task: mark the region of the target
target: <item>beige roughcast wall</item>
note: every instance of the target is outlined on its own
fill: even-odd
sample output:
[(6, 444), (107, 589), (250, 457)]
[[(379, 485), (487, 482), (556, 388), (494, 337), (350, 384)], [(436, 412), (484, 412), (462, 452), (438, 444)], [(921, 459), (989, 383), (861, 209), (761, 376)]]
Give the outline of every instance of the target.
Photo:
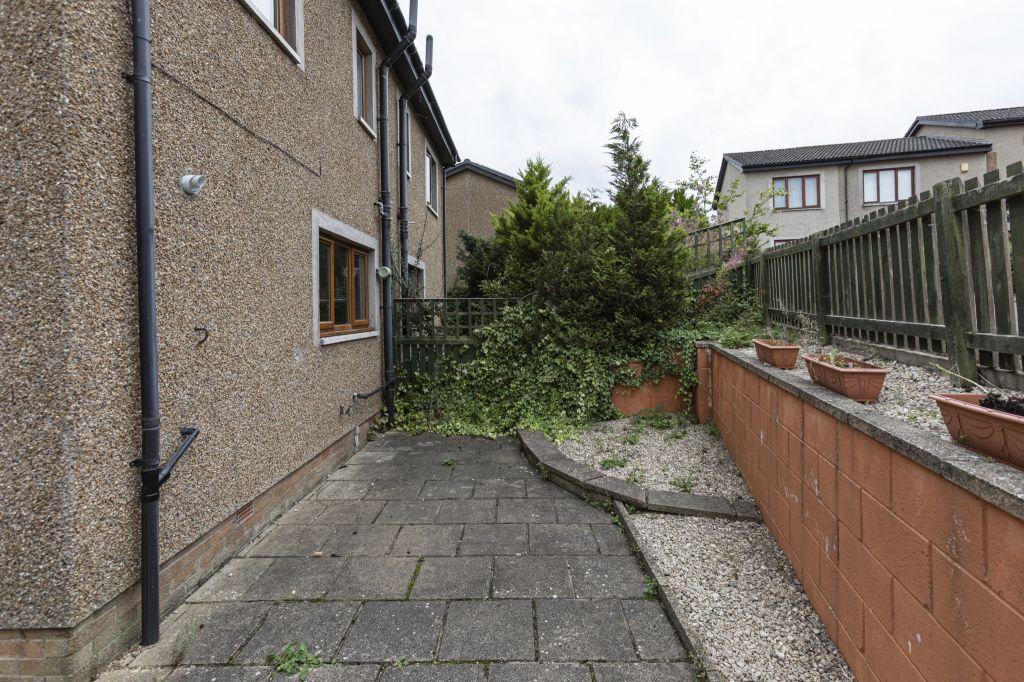
[(465, 170), (448, 178), (446, 187), (447, 207), (447, 250), (448, 286), (449, 290), (456, 284), (458, 265), (459, 232), (463, 230), (472, 235), (479, 237), (490, 237), (494, 235), (494, 230), (491, 220), (492, 215), (501, 213), (517, 197), (515, 188), (470, 170)]

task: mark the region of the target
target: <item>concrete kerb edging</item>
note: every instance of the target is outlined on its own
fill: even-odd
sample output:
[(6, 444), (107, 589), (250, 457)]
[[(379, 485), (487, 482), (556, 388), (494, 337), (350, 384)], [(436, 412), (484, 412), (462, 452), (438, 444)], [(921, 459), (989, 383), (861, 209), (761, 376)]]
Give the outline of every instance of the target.
[(607, 476), (595, 470), (571, 460), (563, 455), (554, 443), (542, 433), (520, 429), (518, 433), (525, 456), (541, 473), (549, 481), (578, 496), (601, 502), (619, 501), (640, 510), (689, 516), (696, 516), (743, 521), (761, 521), (755, 504), (743, 501), (732, 502), (723, 497), (700, 495), (671, 491), (649, 490), (623, 480)]
[(697, 347), (710, 349), (810, 405), (827, 413), (838, 421), (886, 446), (1019, 519), (1024, 520), (1024, 476), (1013, 466), (978, 454), (923, 430), (888, 416), (871, 407), (859, 404), (785, 370), (775, 368), (713, 342), (698, 342)]
[(706, 646), (688, 621), (687, 615), (682, 607), (682, 602), (671, 587), (660, 580), (653, 556), (634, 526), (631, 515), (622, 502), (614, 501), (614, 509), (622, 524), (623, 531), (631, 548), (639, 559), (645, 572), (656, 582), (658, 589), (658, 598), (668, 618), (684, 646), (693, 659), (695, 675), (700, 679), (705, 679), (714, 682), (725, 682), (725, 676), (718, 671), (708, 669), (708, 659)]

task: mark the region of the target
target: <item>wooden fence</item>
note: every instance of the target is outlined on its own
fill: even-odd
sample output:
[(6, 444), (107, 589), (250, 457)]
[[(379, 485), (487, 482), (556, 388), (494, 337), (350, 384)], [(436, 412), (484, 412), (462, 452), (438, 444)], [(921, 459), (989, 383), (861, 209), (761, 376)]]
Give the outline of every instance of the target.
[(720, 264), (728, 260), (734, 253), (737, 237), (736, 232), (743, 220), (742, 218), (695, 230), (688, 234), (686, 241), (693, 251), (695, 256), (695, 276), (717, 270)]
[(792, 243), (770, 248), (750, 259), (757, 268), (756, 280), (767, 320), (788, 325), (813, 325), (823, 340), (869, 343), (890, 357), (919, 364), (939, 362), (972, 379), (979, 374), (996, 385), (1024, 389), (1024, 175), (1024, 166), (1019, 162), (1009, 166), (1004, 180), (998, 170), (985, 174), (983, 181), (952, 179), (899, 204)]
[(394, 302), (395, 353), (396, 365), (406, 376), (416, 372), (433, 372), (438, 366), (439, 361), (450, 358), (461, 359), (472, 357), (480, 340), (475, 332), (497, 319), (508, 305), (514, 303), (518, 299), (494, 298), (448, 298), (444, 299), (396, 298)]

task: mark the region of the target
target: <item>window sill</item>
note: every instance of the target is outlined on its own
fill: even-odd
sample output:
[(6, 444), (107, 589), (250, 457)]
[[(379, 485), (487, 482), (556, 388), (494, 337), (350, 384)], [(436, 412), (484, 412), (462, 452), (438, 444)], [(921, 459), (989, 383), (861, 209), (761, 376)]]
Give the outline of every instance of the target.
[(426, 206), (429, 212), (433, 214), (435, 217), (439, 217), (439, 214), (436, 208), (434, 208), (431, 204), (427, 203)]
[(242, 3), (249, 11), (257, 21), (272, 37), (281, 49), (298, 65), (302, 66), (302, 58), (294, 47), (290, 45), (287, 41), (276, 29), (249, 0), (241, 0)]
[(357, 120), (364, 129), (373, 139), (377, 139), (377, 133), (373, 126), (364, 120), (361, 116), (356, 116)]
[(779, 213), (788, 212), (818, 211), (823, 210), (822, 206), (816, 206), (814, 207), (792, 208), (772, 208), (773, 212), (781, 212)]
[(344, 334), (337, 334), (333, 336), (323, 337), (319, 338), (319, 346), (325, 346), (332, 345), (340, 343), (364, 339), (378, 337), (380, 334), (379, 330), (368, 330), (368, 331)]

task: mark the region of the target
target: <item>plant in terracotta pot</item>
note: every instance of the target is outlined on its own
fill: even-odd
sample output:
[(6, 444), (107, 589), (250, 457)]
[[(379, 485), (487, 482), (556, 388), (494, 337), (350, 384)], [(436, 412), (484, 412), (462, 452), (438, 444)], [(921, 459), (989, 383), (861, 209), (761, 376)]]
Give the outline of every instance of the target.
[(1006, 395), (996, 389), (989, 389), (970, 380), (966, 381), (985, 392), (970, 394), (938, 394), (930, 396), (937, 404), (952, 439), (968, 448), (1024, 469), (1024, 398)]
[(801, 347), (785, 339), (770, 337), (765, 338), (755, 338), (753, 342), (758, 359), (765, 363), (781, 369), (793, 369), (796, 365)]
[(816, 383), (853, 400), (866, 403), (876, 402), (884, 384), (885, 377), (891, 370), (833, 352), (810, 355), (803, 355), (810, 377)]

